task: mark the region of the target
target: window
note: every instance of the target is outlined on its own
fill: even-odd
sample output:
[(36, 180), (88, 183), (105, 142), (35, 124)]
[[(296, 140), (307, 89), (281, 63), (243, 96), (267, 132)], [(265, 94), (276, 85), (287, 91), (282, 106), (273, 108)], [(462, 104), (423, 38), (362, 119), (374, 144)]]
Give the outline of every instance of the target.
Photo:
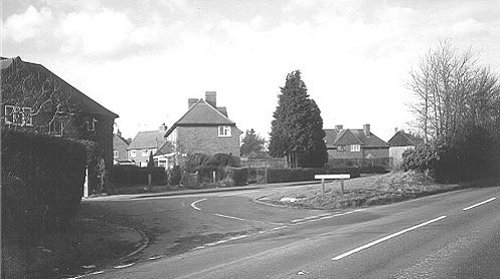
[(136, 157), (136, 150), (131, 150), (131, 157)]
[(90, 119), (86, 121), (87, 131), (91, 132), (95, 131), (95, 125), (97, 121), (95, 118), (90, 118)]
[(17, 125), (24, 126), (32, 126), (32, 114), (31, 116), (32, 109), (29, 107), (22, 107), (10, 105), (5, 105), (4, 110), (4, 122), (7, 124)]
[(114, 152), (114, 157), (115, 159), (118, 158), (119, 154), (120, 153), (116, 150), (112, 151)]
[(148, 157), (149, 155), (147, 148), (146, 150), (145, 148), (142, 152), (142, 156), (144, 157)]
[(350, 151), (353, 152), (359, 152), (360, 150), (360, 145), (351, 145), (350, 147)]
[(32, 114), (32, 109), (29, 107), (23, 107), (22, 110), (22, 123), (27, 126), (32, 126), (32, 117), (31, 112)]
[(53, 120), (49, 122), (49, 134), (51, 134), (57, 136), (62, 136), (63, 132), (63, 124), (60, 119), (54, 118)]
[(337, 151), (340, 152), (345, 152), (346, 151), (345, 146), (337, 146)]
[(219, 126), (218, 129), (218, 136), (221, 137), (231, 137), (231, 127), (229, 126)]

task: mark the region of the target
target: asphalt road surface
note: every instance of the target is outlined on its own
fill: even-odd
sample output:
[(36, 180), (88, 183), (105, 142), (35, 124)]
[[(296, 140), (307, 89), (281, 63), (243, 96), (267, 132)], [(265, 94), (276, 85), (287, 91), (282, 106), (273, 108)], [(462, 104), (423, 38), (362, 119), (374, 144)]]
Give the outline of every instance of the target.
[(488, 187), (455, 191), (390, 205), (352, 210), (332, 211), (304, 210), (274, 207), (257, 203), (252, 200), (274, 189), (267, 189), (172, 197), (138, 198), (124, 198), (93, 201), (86, 205), (113, 212), (119, 212), (118, 221), (130, 220), (149, 234), (154, 240), (137, 261), (117, 268), (110, 268), (99, 274), (86, 276), (85, 278), (500, 278), (500, 187)]

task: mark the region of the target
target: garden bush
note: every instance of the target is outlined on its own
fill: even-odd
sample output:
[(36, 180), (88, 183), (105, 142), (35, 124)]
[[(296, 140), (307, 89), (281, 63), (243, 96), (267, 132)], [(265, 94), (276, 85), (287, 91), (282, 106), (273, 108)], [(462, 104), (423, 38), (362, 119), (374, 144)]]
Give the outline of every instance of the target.
[(165, 184), (167, 180), (166, 179), (166, 173), (164, 167), (157, 167), (143, 168), (133, 165), (114, 165), (111, 169), (110, 179), (115, 187), (128, 187), (142, 185), (148, 185), (148, 174), (151, 173), (152, 177), (152, 184), (155, 185)]
[(317, 174), (350, 174), (352, 179), (360, 176), (359, 168), (355, 167), (348, 167), (344, 168), (307, 168), (285, 169), (267, 169), (267, 183), (287, 182), (310, 181), (315, 180), (314, 177)]
[[(43, 135), (19, 132), (8, 129), (2, 129), (1, 156), (2, 163), (1, 167), (2, 178), (9, 177), (13, 180), (4, 184), (2, 180), (2, 212), (23, 212), (22, 208), (27, 205), (21, 203), (11, 202), (25, 198), (41, 204), (43, 209), (31, 209), (30, 216), (42, 216), (43, 220), (19, 220), (19, 222), (30, 224), (28, 230), (56, 229), (66, 227), (69, 221), (76, 213), (82, 197), (87, 157), (85, 149), (80, 143), (71, 140)], [(12, 187), (19, 187), (23, 184), (24, 190), (8, 189)], [(2, 223), (2, 229), (11, 225), (7, 223)], [(21, 215), (21, 219), (32, 218)], [(38, 228), (43, 223), (44, 228)], [(18, 182), (11, 183), (14, 179)]]
[(247, 182), (249, 174), (248, 168), (239, 168), (227, 167), (225, 170), (225, 177), (222, 182), (222, 186), (242, 186), (247, 185)]

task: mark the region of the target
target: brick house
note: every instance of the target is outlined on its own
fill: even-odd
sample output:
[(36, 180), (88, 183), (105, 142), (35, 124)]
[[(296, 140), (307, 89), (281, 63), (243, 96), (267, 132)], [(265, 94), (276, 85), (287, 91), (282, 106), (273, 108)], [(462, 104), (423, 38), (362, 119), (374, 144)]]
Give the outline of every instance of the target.
[(399, 168), (402, 163), (402, 154), (408, 149), (412, 149), (419, 145), (423, 144), (424, 140), (421, 138), (413, 135), (409, 133), (404, 132), (404, 130), (396, 130), (395, 135), (388, 141), (389, 149), (389, 157), (392, 158), (394, 168)]
[(217, 107), (216, 97), (216, 92), (212, 91), (205, 92), (205, 99), (196, 99), (192, 98), (188, 99), (188, 111), (176, 122), (172, 126), (165, 134), (165, 137), (172, 147), (176, 155), (183, 155), (195, 153), (203, 153), (209, 155), (220, 153), (230, 154), (239, 158), (240, 150), (240, 140), (241, 130), (237, 127), (235, 122), (229, 119), (226, 107)]
[(128, 159), (128, 153), (127, 151), (128, 145), (127, 141), (123, 138), (120, 131), (118, 130), (117, 134), (113, 134), (113, 154), (114, 164), (118, 164), (121, 162), (126, 162)]
[(327, 148), (329, 164), (338, 159), (348, 159), (358, 163), (360, 160), (382, 158), (389, 158), (389, 145), (370, 131), (370, 124), (365, 124), (362, 129), (343, 129), (343, 125), (336, 125), (335, 129), (325, 129), (325, 141)]
[(141, 167), (146, 167), (149, 160), (150, 153), (154, 154), (162, 147), (166, 140), (164, 137), (166, 130), (166, 126), (163, 124), (158, 130), (150, 131), (142, 131), (137, 134), (127, 148), (128, 159), (133, 161), (137, 165)]
[(118, 116), (77, 89), (42, 65), (24, 61), (20, 57), (6, 58), (2, 57), (0, 61), (2, 76), (1, 80), (2, 96), (1, 119), (2, 125), (13, 129), (30, 131), (37, 133), (48, 134), (53, 136), (87, 140), (97, 143), (102, 152), (102, 156), (107, 170), (113, 165), (113, 129), (114, 121)]

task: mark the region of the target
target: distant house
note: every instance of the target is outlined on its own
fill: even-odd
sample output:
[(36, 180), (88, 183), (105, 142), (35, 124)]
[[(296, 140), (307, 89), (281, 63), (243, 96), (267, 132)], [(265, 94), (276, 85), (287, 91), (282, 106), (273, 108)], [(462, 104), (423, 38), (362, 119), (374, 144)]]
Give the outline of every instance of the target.
[(419, 145), (424, 143), (424, 140), (421, 138), (405, 132), (402, 130), (398, 130), (395, 134), (388, 142), (389, 146), (389, 156), (392, 158), (394, 167), (400, 167), (402, 163), (402, 154), (408, 149), (412, 149)]
[[(74, 87), (42, 65), (24, 61), (19, 57), (13, 58), (1, 58), (0, 62), (1, 70), (1, 86), (2, 90), (1, 99), (1, 122), (3, 126), (18, 130), (24, 130), (53, 136), (94, 141), (101, 150), (106, 169), (113, 165), (113, 129), (114, 121), (118, 116)], [(89, 174), (91, 191), (102, 190), (93, 188), (93, 174)]]
[(134, 161), (137, 166), (146, 167), (149, 160), (150, 153), (155, 154), (159, 148), (163, 146), (166, 140), (165, 141), (164, 135), (166, 131), (166, 127), (164, 124), (158, 129), (160, 130), (138, 132), (138, 133), (132, 141), (127, 148), (128, 155), (128, 159)]
[(126, 162), (128, 159), (128, 154), (127, 150), (128, 144), (126, 140), (122, 137), (120, 131), (118, 131), (118, 133), (113, 135), (113, 154), (114, 164), (118, 164), (121, 162)]
[(365, 124), (362, 129), (343, 129), (343, 125), (338, 125), (333, 129), (325, 129), (325, 142), (327, 147), (328, 157), (329, 161), (336, 159), (364, 159), (387, 158), (389, 157), (389, 145), (370, 131), (370, 124)]
[(173, 152), (177, 155), (183, 155), (193, 153), (203, 153), (209, 155), (220, 153), (230, 154), (239, 158), (240, 139), (241, 131), (236, 125), (236, 123), (228, 118), (227, 109), (224, 107), (217, 107), (216, 97), (216, 92), (210, 91), (205, 93), (205, 99), (188, 99), (188, 110), (179, 120), (172, 125), (165, 134), (165, 137), (173, 149)]

